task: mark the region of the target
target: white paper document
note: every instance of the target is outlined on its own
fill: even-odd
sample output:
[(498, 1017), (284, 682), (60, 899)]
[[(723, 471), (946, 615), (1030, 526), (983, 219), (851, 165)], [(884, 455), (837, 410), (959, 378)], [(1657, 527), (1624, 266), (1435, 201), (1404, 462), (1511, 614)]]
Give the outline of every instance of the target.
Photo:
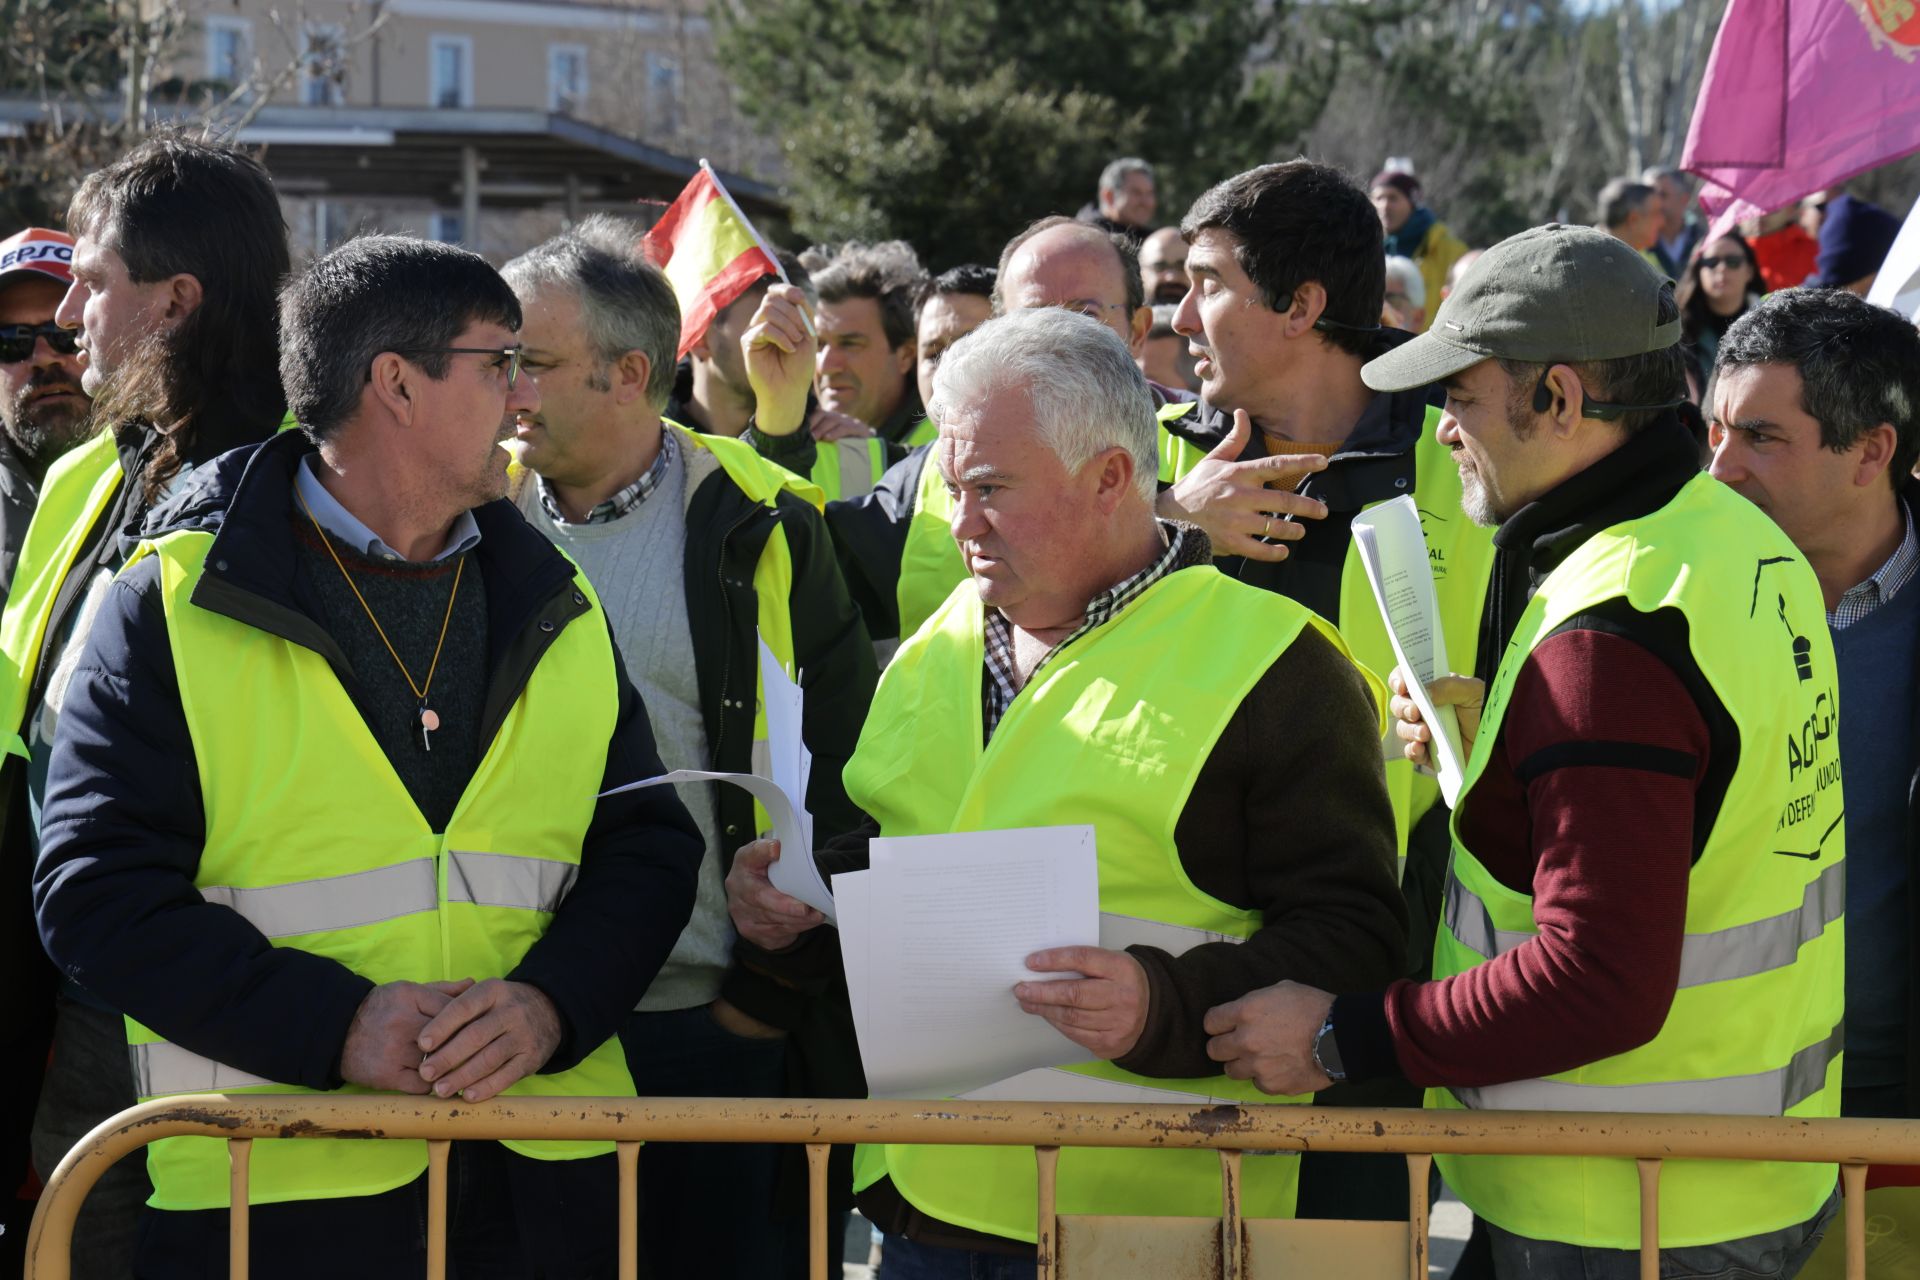
[(644, 787), (685, 782), (726, 782), (746, 789), (769, 815), (773, 834), (781, 843), (780, 857), (769, 867), (769, 879), (776, 889), (821, 911), (832, 922), (836, 916), (834, 900), (813, 859), (813, 820), (805, 805), (812, 760), (802, 738), (804, 694), (762, 640), (759, 644), (759, 672), (766, 726), (765, 775), (682, 770), (619, 787), (603, 794), (611, 795)]
[(769, 867), (769, 879), (782, 891), (822, 911), (830, 921), (834, 919), (834, 901), (818, 871), (799, 821), (805, 811), (796, 811), (784, 792), (770, 780), (756, 775), (692, 770), (675, 770), (660, 776), (619, 786), (601, 794), (609, 796), (655, 786), (685, 783), (724, 782), (747, 789), (768, 813), (772, 823), (772, 834), (781, 841), (782, 855)]
[(1032, 952), (1060, 946), (1099, 945), (1098, 873), (1093, 828), (1089, 826), (1027, 829), (884, 840), (869, 870), (834, 876), (841, 943), (859, 1044), (870, 1092), (875, 1097), (944, 1099), (1033, 1069), (1092, 1061), (1094, 1056), (1059, 1033), (1042, 1018), (1022, 1012), (1011, 990), (1018, 982), (1070, 976), (1034, 974), (1023, 963)]
[(1352, 535), (1388, 633), (1398, 668), (1407, 674), (1408, 692), (1432, 732), (1429, 755), (1448, 806), (1456, 805), (1465, 765), (1457, 719), (1452, 707), (1435, 708), (1425, 685), (1450, 672), (1427, 548), (1414, 498), (1405, 495), (1365, 510), (1352, 521)]

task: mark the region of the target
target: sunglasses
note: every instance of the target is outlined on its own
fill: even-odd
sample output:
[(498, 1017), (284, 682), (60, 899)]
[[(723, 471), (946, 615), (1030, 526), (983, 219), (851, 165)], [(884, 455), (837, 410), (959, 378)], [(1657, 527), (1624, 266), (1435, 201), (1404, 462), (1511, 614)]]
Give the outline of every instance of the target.
[(60, 355), (73, 355), (78, 351), (78, 330), (65, 329), (50, 321), (39, 325), (21, 324), (0, 326), (0, 363), (17, 363), (31, 359), (38, 338), (45, 338), (51, 350)]
[(1718, 256), (1705, 256), (1698, 260), (1701, 269), (1712, 269), (1723, 266), (1732, 269), (1737, 269), (1745, 266), (1748, 260), (1746, 256), (1738, 253)]

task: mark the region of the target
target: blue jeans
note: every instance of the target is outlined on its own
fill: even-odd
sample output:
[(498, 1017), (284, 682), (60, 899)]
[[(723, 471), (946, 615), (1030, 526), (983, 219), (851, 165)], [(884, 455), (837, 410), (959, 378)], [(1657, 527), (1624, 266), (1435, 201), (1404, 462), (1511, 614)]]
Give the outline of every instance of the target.
[[(707, 1280), (767, 1280), (784, 1272), (783, 1256), (806, 1241), (806, 1220), (776, 1221), (772, 1210), (779, 1149), (767, 1144), (649, 1142), (640, 1155), (640, 1244), (652, 1275), (667, 1280), (698, 1276)], [(786, 1095), (785, 1040), (742, 1037), (718, 1025), (706, 1005), (683, 1010), (631, 1014), (620, 1038), (639, 1097), (780, 1097)]]
[(885, 1236), (881, 1249), (881, 1259), (875, 1280), (1034, 1280), (1037, 1270), (1034, 1259), (919, 1243), (902, 1236), (889, 1234)]
[[(492, 1142), (455, 1142), (448, 1171), (448, 1273), (455, 1280), (611, 1280), (617, 1269), (617, 1171), (613, 1155), (551, 1162), (522, 1156)], [(426, 1268), (426, 1179), (424, 1174), (410, 1184), (378, 1195), (254, 1205), (249, 1210), (251, 1274), (281, 1280), (419, 1280)], [(223, 1280), (228, 1274), (229, 1216), (227, 1210), (166, 1211), (147, 1208), (140, 1218), (133, 1274), (140, 1280)]]
[[(1661, 1280), (1791, 1280), (1808, 1261), (1838, 1207), (1837, 1193), (1809, 1220), (1782, 1230), (1711, 1245), (1660, 1250)], [(1484, 1224), (1491, 1241), (1496, 1276), (1501, 1280), (1638, 1280), (1638, 1251), (1582, 1247), (1558, 1242), (1534, 1240), (1511, 1233), (1491, 1223)]]

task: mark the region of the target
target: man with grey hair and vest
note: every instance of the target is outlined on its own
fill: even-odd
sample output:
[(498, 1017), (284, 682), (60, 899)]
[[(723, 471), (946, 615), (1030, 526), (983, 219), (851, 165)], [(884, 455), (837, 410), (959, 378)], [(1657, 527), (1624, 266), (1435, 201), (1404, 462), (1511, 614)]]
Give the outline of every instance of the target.
[[(502, 1094), (589, 1098), (633, 1093), (617, 1032), (671, 950), (693, 907), (700, 842), (684, 806), (665, 789), (607, 793), (662, 769), (646, 716), (590, 582), (504, 500), (512, 416), (539, 408), (539, 389), (521, 367), (520, 306), (484, 259), (448, 245), (376, 235), (334, 249), (282, 293), (280, 376), (301, 429), (215, 458), (147, 521), (139, 549), (106, 591), (73, 680), (50, 766), (35, 887), (40, 937), (58, 966), (122, 1012), (139, 1094), (325, 1095), (344, 1089), (477, 1103)], [(249, 1225), (254, 1273), (279, 1277), (417, 1277), (426, 1261), (428, 1147), (419, 1141), (263, 1140), (252, 1146)], [(610, 1142), (455, 1142), (451, 1148), (448, 1257), (455, 1273), (595, 1278), (615, 1272), (616, 1169)], [(230, 1170), (221, 1142), (185, 1136), (148, 1148), (154, 1194), (143, 1217), (132, 1274), (160, 1278), (226, 1275)]]
[[(877, 679), (871, 643), (842, 581), (813, 487), (760, 457), (748, 444), (663, 420), (681, 322), (673, 290), (660, 272), (630, 252), (633, 232), (614, 217), (598, 216), (512, 260), (502, 272), (522, 303), (526, 367), (541, 379), (540, 405), (518, 413), (513, 446), (530, 474), (517, 496), (526, 520), (568, 554), (594, 582), (669, 769), (764, 772), (765, 728), (756, 715), (762, 641), (806, 692), (801, 734), (814, 759), (807, 805), (824, 836), (850, 830), (862, 820), (840, 782)], [(693, 918), (621, 1031), (627, 1062), (641, 1096), (788, 1096), (859, 1092), (858, 1062), (835, 1062), (839, 1025), (827, 1000), (737, 961), (722, 883), (738, 850), (760, 830), (752, 797), (738, 787), (689, 782), (678, 789), (705, 843)], [(805, 1241), (804, 1218), (797, 1211), (772, 1220), (779, 1150), (766, 1144), (649, 1144), (640, 1155), (642, 1240), (654, 1275), (760, 1278), (780, 1271), (784, 1245)]]
[[(1383, 779), (1374, 684), (1351, 660), (1336, 630), (1300, 605), (1221, 575), (1198, 528), (1155, 518), (1157, 428), (1147, 384), (1118, 335), (1093, 319), (1049, 306), (992, 319), (951, 348), (935, 378), (936, 464), (955, 507), (950, 528), (970, 573), (896, 655), (844, 775), (849, 795), (873, 821), (817, 853), (823, 873), (865, 866), (870, 838), (1084, 823), (1096, 828), (1103, 945), (1037, 952), (1010, 998), (1104, 1061), (1091, 1072), (1040, 1071), (993, 1086), (996, 1098), (1045, 1100), (1158, 1096), (1184, 1103), (1260, 1097), (1207, 1061), (1202, 1011), (1260, 986), (1271, 975), (1316, 973), (1335, 991), (1375, 990), (1403, 966), (1404, 910), (1394, 883), (1392, 821)], [(859, 1206), (886, 1234), (880, 1277), (1032, 1274), (1036, 1234), (1034, 1154), (1028, 1149), (865, 1146), (854, 1161)], [(1058, 1165), (1061, 1212), (1217, 1217), (1222, 1208), (1218, 1162), (1201, 1152), (1067, 1149)], [(773, 858), (816, 856), (763, 841), (740, 851), (728, 881), (729, 906), (743, 936), (769, 954), (800, 956), (834, 944), (819, 914), (773, 889), (766, 874)], [(1249, 1163), (1241, 1208), (1250, 1216), (1292, 1215), (1296, 1161), (1285, 1156)], [(1208, 663), (1166, 661), (1206, 635)]]
[[(910, 635), (966, 574), (947, 531), (949, 513), (928, 445), (921, 445), (891, 467), (870, 494), (828, 504), (827, 516), (853, 596), (876, 639)], [(1112, 330), (1138, 357), (1151, 321), (1134, 246), (1126, 238), (1059, 215), (1032, 222), (1004, 246), (997, 270), (977, 272), (985, 276), (995, 314), (1054, 306), (1087, 315)], [(743, 339), (758, 353), (748, 363), (762, 411), (750, 438), (769, 459), (803, 473), (815, 457), (815, 445), (800, 428), (804, 418), (801, 390), (788, 370), (814, 349), (798, 290), (774, 286)], [(926, 328), (924, 335), (941, 345), (921, 350), (923, 387), (932, 385), (926, 363), (934, 363), (954, 338), (984, 318), (975, 306), (968, 323)], [(1186, 394), (1148, 383), (1158, 411)]]
[[(1673, 288), (1629, 248), (1599, 230), (1546, 225), (1491, 247), (1442, 306), (1430, 332), (1365, 366), (1374, 388), (1443, 384), (1447, 400), (1439, 438), (1456, 453), (1467, 514), (1498, 529), (1477, 674), (1429, 684), (1434, 704), (1455, 707), (1465, 766), (1431, 980), (1345, 995), (1288, 982), (1209, 1011), (1210, 1055), (1231, 1076), (1283, 1095), (1395, 1074), (1426, 1087), (1429, 1107), (1831, 1117), (1840, 1113), (1845, 892), (1835, 658), (1814, 568), (1765, 513), (1699, 469), (1697, 448), (1674, 412), (1686, 395)], [(1638, 1274), (1639, 1182), (1627, 1158), (1438, 1156), (1446, 1181), (1488, 1226), (1498, 1276), (1626, 1278)], [(1684, 1162), (1663, 1167), (1658, 1226), (1662, 1276), (1795, 1275), (1835, 1209), (1835, 1167), (1801, 1162)], [(1395, 672), (1393, 711), (1409, 758), (1428, 760), (1433, 733)]]

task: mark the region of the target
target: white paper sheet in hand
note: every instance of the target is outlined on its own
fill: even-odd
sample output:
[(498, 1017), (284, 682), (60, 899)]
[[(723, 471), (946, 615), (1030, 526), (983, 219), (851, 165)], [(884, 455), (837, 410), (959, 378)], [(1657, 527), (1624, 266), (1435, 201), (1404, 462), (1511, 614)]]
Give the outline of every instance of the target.
[(1427, 548), (1414, 498), (1405, 495), (1369, 509), (1352, 519), (1352, 535), (1387, 630), (1398, 667), (1408, 675), (1408, 692), (1432, 731), (1429, 756), (1434, 765), (1445, 800), (1450, 807), (1456, 805), (1465, 765), (1456, 715), (1452, 706), (1435, 708), (1425, 685), (1450, 672)]
[(836, 893), (852, 892), (842, 901), (839, 925), (862, 1060), (871, 1093), (877, 1097), (941, 1098), (960, 1094), (1035, 1068), (1091, 1061), (1094, 1056), (1063, 1036), (1042, 1018), (1022, 1012), (1010, 989), (1019, 981), (1047, 979), (1024, 968), (1027, 955), (1050, 947), (1099, 944), (1097, 859), (1092, 827), (1061, 827), (907, 838), (889, 841), (889, 855), (868, 870), (834, 876)]
[(723, 782), (742, 787), (758, 800), (773, 822), (773, 833), (781, 842), (782, 855), (771, 866), (769, 876), (775, 887), (819, 910), (832, 922), (835, 918), (834, 902), (813, 860), (810, 837), (803, 833), (797, 813), (782, 789), (768, 779), (753, 775), (678, 769), (655, 778), (629, 783), (602, 793), (603, 797), (654, 786), (696, 782)]

